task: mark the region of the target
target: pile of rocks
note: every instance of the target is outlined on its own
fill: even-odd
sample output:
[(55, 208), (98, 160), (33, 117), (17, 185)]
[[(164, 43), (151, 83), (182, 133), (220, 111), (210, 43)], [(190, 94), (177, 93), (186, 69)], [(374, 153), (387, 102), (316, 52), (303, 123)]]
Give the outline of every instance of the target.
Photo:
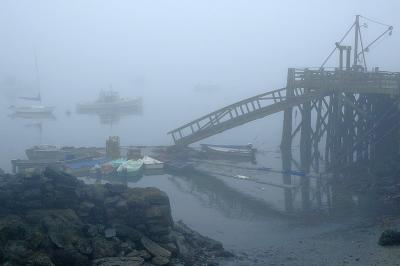
[(155, 188), (128, 188), (122, 185), (87, 185), (72, 176), (47, 168), (41, 175), (25, 176), (0, 175), (0, 264), (9, 263), (13, 265), (141, 265), (190, 265), (214, 262), (220, 257), (232, 256), (230, 252), (225, 251), (220, 243), (196, 233), (181, 222), (173, 223), (169, 200), (166, 194)]

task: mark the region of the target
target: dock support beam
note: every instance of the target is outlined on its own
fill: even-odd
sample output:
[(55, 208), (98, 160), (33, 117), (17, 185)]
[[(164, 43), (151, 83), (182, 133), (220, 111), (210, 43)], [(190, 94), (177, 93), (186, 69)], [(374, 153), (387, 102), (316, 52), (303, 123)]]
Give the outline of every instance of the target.
[[(311, 151), (312, 147), (311, 138), (312, 134), (311, 119), (311, 102), (307, 102), (302, 105), (302, 110), (301, 114), (302, 116), (302, 120), (300, 138), (300, 161), (301, 171), (306, 174), (310, 173), (311, 161)], [(301, 179), (301, 184), (302, 206), (304, 211), (309, 210), (310, 204), (310, 184), (309, 177), (303, 176)]]
[[(285, 185), (291, 185), (292, 181), (291, 179), (292, 147), (292, 133), (293, 107), (284, 110), (284, 115), (282, 136), (281, 147), (282, 166), (283, 170), (282, 178)], [(295, 69), (291, 68), (288, 71), (286, 91), (286, 95), (288, 98), (294, 96)], [(291, 189), (285, 188), (284, 191), (285, 203), (285, 207), (286, 211), (291, 212), (293, 211), (293, 197)]]

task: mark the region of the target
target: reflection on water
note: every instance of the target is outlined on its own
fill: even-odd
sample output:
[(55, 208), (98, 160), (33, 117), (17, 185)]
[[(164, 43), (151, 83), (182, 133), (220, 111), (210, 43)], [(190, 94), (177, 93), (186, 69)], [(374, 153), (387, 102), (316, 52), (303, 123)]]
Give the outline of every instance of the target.
[(51, 113), (40, 114), (30, 113), (14, 113), (10, 115), (9, 114), (9, 118), (23, 122), (25, 128), (32, 129), (38, 132), (39, 136), (38, 144), (42, 144), (43, 134), (43, 124), (44, 124), (50, 121), (55, 121), (56, 117)]
[[(266, 187), (257, 194), (252, 193), (251, 186), (242, 181), (239, 186), (233, 180), (219, 176), (206, 175), (196, 172), (183, 175), (175, 175), (165, 174), (153, 176), (144, 176), (136, 180), (127, 180), (105, 179), (101, 180), (87, 179), (86, 182), (114, 182), (123, 183), (130, 187), (157, 187), (167, 193), (170, 199), (174, 220), (181, 219), (194, 229), (206, 235), (222, 241), (229, 248), (243, 248), (243, 242), (249, 248), (264, 248), (270, 245), (282, 243), (294, 237), (300, 237), (305, 234), (305, 230), (313, 233), (331, 229), (341, 225), (334, 222), (353, 217), (361, 213), (357, 211), (361, 205), (360, 199), (355, 198), (351, 192), (338, 184), (322, 181), (323, 185), (317, 194), (316, 186), (319, 182), (314, 178), (310, 177), (310, 194), (309, 199), (310, 205), (307, 211), (302, 210), (301, 193), (301, 187), (292, 190), (294, 212), (286, 212), (284, 199), (285, 189), (274, 187)], [(280, 192), (282, 201), (278, 201), (279, 205), (273, 203), (275, 199)], [(302, 181), (298, 178), (293, 183), (299, 185)], [(321, 200), (316, 196), (321, 193)], [(281, 178), (277, 175), (272, 178)], [(342, 218), (340, 220), (332, 218)], [(309, 227), (304, 225), (314, 225)]]
[(197, 173), (190, 176), (172, 176), (168, 179), (176, 186), (176, 188), (185, 193), (189, 193), (205, 206), (209, 208), (217, 209), (220, 212), (225, 216), (231, 218), (239, 218), (244, 217), (251, 218), (260, 217), (273, 214), (277, 216), (283, 214), (275, 210), (266, 202), (260, 199), (255, 198), (240, 192), (234, 189), (218, 178), (208, 175), (201, 175)]
[(78, 114), (87, 115), (97, 116), (99, 119), (100, 123), (105, 125), (109, 125), (111, 126), (119, 123), (122, 117), (136, 115), (141, 115), (142, 113), (140, 109), (139, 111), (136, 107), (134, 108), (114, 109), (102, 110), (80, 111), (79, 110)]
[[(175, 175), (163, 174), (142, 176), (128, 179), (116, 177), (91, 179), (86, 179), (87, 182), (95, 183), (118, 182), (133, 187), (147, 184), (165, 190), (172, 197), (179, 193), (191, 198), (203, 206), (217, 211), (226, 218), (240, 219), (244, 217), (248, 219), (257, 219), (268, 217), (273, 217), (283, 219), (292, 219), (296, 217), (299, 222), (313, 219), (313, 223), (325, 221), (334, 217), (343, 217), (349, 215), (360, 215), (362, 207), (368, 204), (369, 198), (357, 195), (341, 184), (318, 176), (290, 176), (291, 188), (286, 187), (272, 186), (267, 182), (254, 182), (247, 180), (239, 180), (230, 178), (226, 175), (214, 175), (195, 170), (193, 172), (182, 175)], [(278, 173), (274, 174), (256, 173), (252, 170), (247, 169), (235, 173), (258, 177), (257, 180), (278, 180), (282, 178)], [(164, 184), (168, 182), (168, 189)], [(227, 172), (228, 170), (221, 168)]]

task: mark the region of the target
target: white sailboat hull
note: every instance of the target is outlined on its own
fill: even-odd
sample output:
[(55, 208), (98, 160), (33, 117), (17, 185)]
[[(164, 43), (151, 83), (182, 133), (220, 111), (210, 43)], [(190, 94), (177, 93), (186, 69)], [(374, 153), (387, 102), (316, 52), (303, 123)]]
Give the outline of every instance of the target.
[(38, 105), (36, 106), (30, 106), (12, 107), (10, 108), (14, 113), (19, 114), (50, 114), (54, 111), (55, 107), (49, 106), (42, 106)]

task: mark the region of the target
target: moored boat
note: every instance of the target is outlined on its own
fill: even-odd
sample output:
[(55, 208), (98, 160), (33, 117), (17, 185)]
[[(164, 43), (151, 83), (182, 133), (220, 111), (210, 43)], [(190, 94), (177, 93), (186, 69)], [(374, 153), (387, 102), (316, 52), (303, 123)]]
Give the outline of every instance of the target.
[(27, 154), (28, 159), (33, 160), (41, 160), (45, 159), (52, 160), (64, 160), (65, 158), (65, 153), (59, 146), (51, 145), (37, 145), (32, 147), (25, 150), (26, 156)]
[[(98, 169), (100, 173), (100, 165), (101, 165), (107, 162), (107, 158), (83, 158), (81, 159), (76, 159), (68, 161), (65, 162), (64, 167), (66, 172), (77, 176), (82, 175), (86, 175), (92, 171)], [(96, 171), (94, 171), (95, 173), (96, 175)]]
[(63, 147), (55, 145), (37, 145), (27, 149), (25, 152), (29, 160), (38, 160), (42, 159), (53, 160), (63, 160), (84, 159), (98, 157), (102, 157), (101, 149), (93, 147), (73, 147), (63, 146)]
[(164, 167), (164, 163), (160, 161), (149, 156), (144, 156), (143, 159), (144, 169), (147, 170), (162, 170)]
[(117, 172), (119, 176), (128, 177), (135, 177), (141, 175), (142, 173), (143, 164), (143, 160), (141, 159), (137, 160), (128, 160), (124, 162), (117, 168)]
[(52, 114), (55, 108), (56, 107), (51, 106), (35, 105), (30, 105), (26, 106), (11, 106), (8, 108), (14, 112), (14, 114), (31, 114), (40, 115), (38, 114), (45, 115)]
[(107, 112), (111, 111), (130, 110), (134, 110), (141, 111), (142, 102), (141, 98), (131, 99), (126, 99), (119, 96), (117, 92), (113, 91), (103, 91), (97, 100), (93, 102), (77, 104), (77, 111), (81, 113), (106, 111)]
[(256, 150), (257, 149), (253, 148), (251, 144), (242, 146), (240, 145), (219, 145), (205, 144), (201, 144), (201, 148), (203, 152), (207, 154), (208, 156), (213, 157), (225, 159), (243, 159), (252, 160), (255, 158), (255, 154)]

